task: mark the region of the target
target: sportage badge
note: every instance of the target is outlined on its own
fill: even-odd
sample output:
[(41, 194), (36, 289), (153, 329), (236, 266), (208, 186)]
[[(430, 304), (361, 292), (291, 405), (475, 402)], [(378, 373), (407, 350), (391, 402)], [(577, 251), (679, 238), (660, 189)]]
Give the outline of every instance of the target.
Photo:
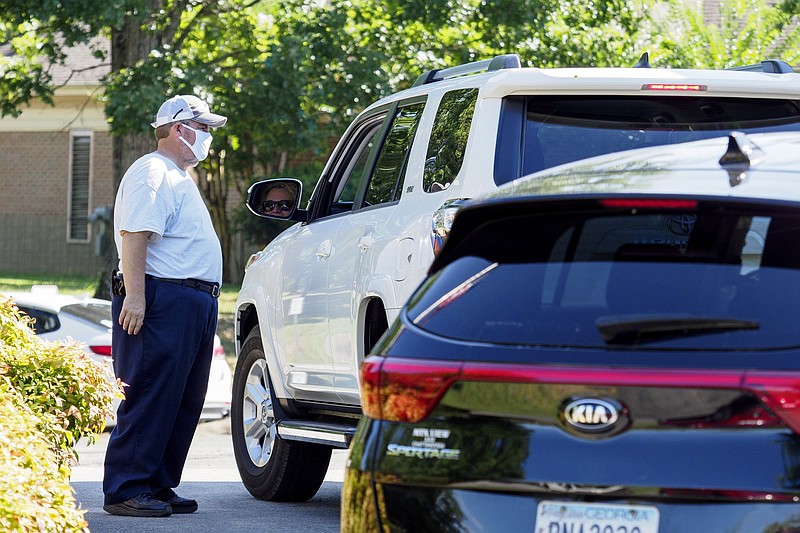
[(614, 427), (620, 417), (621, 408), (613, 402), (595, 398), (579, 398), (577, 399), (568, 400), (562, 411), (563, 418), (567, 425), (581, 432), (594, 433), (604, 432)]

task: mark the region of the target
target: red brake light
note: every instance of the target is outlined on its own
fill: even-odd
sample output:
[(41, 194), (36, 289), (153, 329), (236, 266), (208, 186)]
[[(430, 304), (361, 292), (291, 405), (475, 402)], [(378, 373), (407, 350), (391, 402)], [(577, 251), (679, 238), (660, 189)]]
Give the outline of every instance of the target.
[(212, 357), (215, 359), (225, 359), (225, 354), (224, 347), (220, 345), (221, 346), (215, 346), (214, 348)]
[(361, 365), (361, 400), (364, 414), (372, 418), (400, 422), (419, 422), (427, 417), (453, 382), (458, 378), (461, 366), (459, 362), (389, 359), (370, 355)]
[(90, 345), (89, 348), (93, 353), (106, 357), (111, 357), (111, 351), (112, 347), (109, 345)]
[(647, 199), (625, 198), (600, 199), (600, 204), (605, 207), (612, 208), (656, 209), (693, 209), (697, 207), (697, 201), (693, 200), (673, 199)]
[(800, 375), (775, 372), (758, 372), (754, 371), (745, 373), (742, 386), (758, 396), (759, 400), (763, 403), (796, 433), (800, 433)]
[(655, 83), (651, 84), (644, 84), (641, 90), (660, 91), (696, 92), (707, 91), (707, 86), (698, 84), (674, 84)]

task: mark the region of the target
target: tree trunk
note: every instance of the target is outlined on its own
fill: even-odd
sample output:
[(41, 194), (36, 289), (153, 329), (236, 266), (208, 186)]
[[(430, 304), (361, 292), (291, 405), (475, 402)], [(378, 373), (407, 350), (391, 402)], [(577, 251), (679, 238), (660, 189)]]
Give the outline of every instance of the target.
[[(231, 270), (233, 263), (231, 259), (232, 249), (232, 242), (230, 225), (227, 215), (227, 206), (229, 187), (225, 174), (224, 157), (224, 151), (213, 150), (208, 160), (207, 171), (199, 172), (198, 185), (205, 200), (211, 216), (212, 222), (219, 238), (223, 257), (223, 282), (229, 282), (233, 279)], [(220, 136), (220, 140), (224, 137)]]
[[(150, 51), (161, 48), (163, 43), (172, 41), (183, 6), (184, 2), (178, 1), (174, 7), (172, 20), (176, 23), (167, 25), (165, 30), (159, 33), (143, 31), (142, 20), (147, 20), (151, 13), (159, 13), (163, 8), (163, 0), (150, 0), (149, 4), (138, 17), (127, 16), (121, 27), (111, 29), (111, 68), (112, 74), (148, 58)], [(147, 125), (147, 131), (114, 135), (112, 139), (114, 192), (118, 190), (122, 177), (127, 169), (136, 159), (155, 149), (156, 143), (154, 135)], [(95, 295), (101, 298), (110, 299), (110, 283), (111, 271), (117, 267), (118, 260), (113, 229), (113, 206), (112, 209), (112, 231), (106, 231), (105, 261), (106, 267), (101, 275)]]

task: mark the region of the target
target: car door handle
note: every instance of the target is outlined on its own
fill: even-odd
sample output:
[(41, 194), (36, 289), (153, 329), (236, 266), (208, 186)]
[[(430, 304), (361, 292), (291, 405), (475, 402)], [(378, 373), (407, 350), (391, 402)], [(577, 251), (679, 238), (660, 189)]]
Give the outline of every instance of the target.
[(375, 239), (373, 235), (364, 235), (359, 239), (357, 244), (359, 248), (363, 251), (365, 251), (369, 248), (373, 246)]
[(315, 256), (320, 260), (330, 257), (332, 248), (330, 240), (322, 242), (315, 251)]

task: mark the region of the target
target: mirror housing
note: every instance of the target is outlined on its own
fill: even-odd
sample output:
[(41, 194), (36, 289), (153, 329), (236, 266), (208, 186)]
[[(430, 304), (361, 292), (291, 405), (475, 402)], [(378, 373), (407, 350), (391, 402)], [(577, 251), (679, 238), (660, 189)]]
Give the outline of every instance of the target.
[(260, 217), (281, 220), (291, 220), (304, 222), (308, 220), (308, 210), (298, 209), (298, 204), (302, 195), (302, 182), (293, 178), (277, 178), (256, 182), (249, 187), (246, 205), (251, 212)]

